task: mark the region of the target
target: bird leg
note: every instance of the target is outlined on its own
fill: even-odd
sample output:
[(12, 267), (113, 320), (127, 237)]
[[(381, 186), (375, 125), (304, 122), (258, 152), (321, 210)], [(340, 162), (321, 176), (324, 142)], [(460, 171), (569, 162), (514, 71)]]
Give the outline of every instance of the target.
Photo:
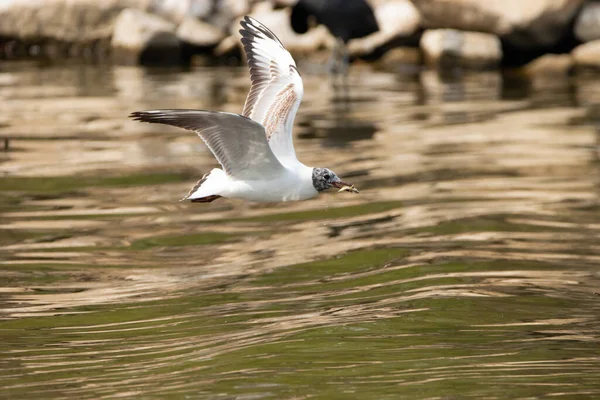
[(336, 45), (331, 53), (327, 63), (327, 70), (331, 76), (335, 76), (336, 64), (336, 59), (337, 45)]
[(336, 42), (329, 60), (328, 63), (328, 69), (331, 75), (335, 76), (341, 72), (341, 62), (340, 58), (343, 57), (342, 51), (345, 46), (341, 38), (336, 38)]
[(339, 62), (340, 60), (340, 68), (339, 72), (342, 77), (346, 77), (349, 65), (349, 55), (348, 50), (346, 45), (342, 40), (338, 38), (338, 41), (340, 49), (341, 56)]
[(332, 84), (335, 89), (341, 87), (343, 91), (343, 96), (347, 96), (347, 81), (348, 75), (347, 75), (349, 64), (349, 56), (346, 44), (341, 38), (336, 38), (336, 44), (328, 63), (328, 67)]

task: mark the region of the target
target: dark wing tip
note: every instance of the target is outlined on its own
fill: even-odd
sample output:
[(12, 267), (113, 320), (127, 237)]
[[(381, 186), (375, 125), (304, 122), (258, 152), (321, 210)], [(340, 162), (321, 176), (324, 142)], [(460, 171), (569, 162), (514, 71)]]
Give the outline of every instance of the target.
[(245, 16), (243, 20), (240, 21), (240, 26), (242, 27), (239, 31), (239, 32), (243, 37), (247, 37), (252, 35), (251, 31), (250, 33), (250, 28), (251, 22), (248, 16)]
[(259, 26), (262, 25), (261, 23), (247, 15), (242, 18), (244, 19), (240, 21), (240, 25), (245, 29), (248, 29), (248, 26), (257, 25)]
[(128, 117), (135, 121), (140, 121), (145, 122), (145, 117), (149, 114), (145, 111), (134, 111), (136, 112), (131, 112)]
[(142, 111), (134, 111), (136, 112), (132, 112), (127, 116), (130, 118), (135, 119), (133, 120), (138, 120), (142, 116), (144, 112)]
[(239, 24), (243, 27), (239, 31), (242, 37), (253, 38), (262, 35), (266, 38), (273, 40), (280, 44), (283, 48), (283, 45), (276, 35), (268, 28), (263, 24), (257, 20), (249, 16), (244, 16), (244, 19)]
[(129, 114), (129, 117), (136, 121), (161, 124), (165, 124), (191, 130), (195, 130), (201, 126), (215, 125), (219, 124), (221, 119), (227, 116), (227, 118), (241, 118), (261, 127), (260, 124), (243, 115), (226, 112), (201, 110), (183, 109), (162, 109), (158, 110), (138, 111)]
[(163, 111), (159, 110), (153, 111), (136, 111), (129, 114), (129, 118), (131, 118), (135, 121), (145, 122), (152, 123), (160, 123), (161, 119), (169, 115)]
[(136, 121), (149, 123), (164, 124), (180, 127), (186, 129), (191, 129), (190, 127), (194, 125), (194, 121), (199, 117), (208, 117), (213, 113), (199, 110), (173, 109), (166, 109), (164, 110), (153, 110), (132, 112), (129, 117)]

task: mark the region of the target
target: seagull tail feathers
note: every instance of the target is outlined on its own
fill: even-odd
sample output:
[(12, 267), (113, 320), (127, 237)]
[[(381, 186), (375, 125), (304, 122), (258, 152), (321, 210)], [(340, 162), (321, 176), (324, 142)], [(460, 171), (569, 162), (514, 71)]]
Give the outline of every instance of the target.
[(209, 202), (221, 197), (223, 189), (223, 185), (227, 178), (225, 172), (220, 169), (215, 168), (201, 178), (194, 186), (186, 196), (181, 199), (181, 201), (190, 200), (193, 202)]

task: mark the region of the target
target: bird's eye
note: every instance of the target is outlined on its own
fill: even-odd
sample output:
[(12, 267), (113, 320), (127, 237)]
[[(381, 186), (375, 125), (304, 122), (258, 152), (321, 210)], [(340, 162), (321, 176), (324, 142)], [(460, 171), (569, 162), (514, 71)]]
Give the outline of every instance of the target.
[(324, 178), (325, 180), (329, 180), (331, 176), (328, 174), (324, 174)]

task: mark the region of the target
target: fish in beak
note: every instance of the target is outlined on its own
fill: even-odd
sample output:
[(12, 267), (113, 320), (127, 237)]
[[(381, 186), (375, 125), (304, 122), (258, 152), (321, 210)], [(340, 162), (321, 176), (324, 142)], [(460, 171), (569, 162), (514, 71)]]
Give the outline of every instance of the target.
[(338, 193), (346, 191), (348, 192), (355, 193), (359, 193), (359, 192), (355, 187), (354, 185), (341, 181), (337, 181), (332, 183), (333, 186), (339, 189)]

